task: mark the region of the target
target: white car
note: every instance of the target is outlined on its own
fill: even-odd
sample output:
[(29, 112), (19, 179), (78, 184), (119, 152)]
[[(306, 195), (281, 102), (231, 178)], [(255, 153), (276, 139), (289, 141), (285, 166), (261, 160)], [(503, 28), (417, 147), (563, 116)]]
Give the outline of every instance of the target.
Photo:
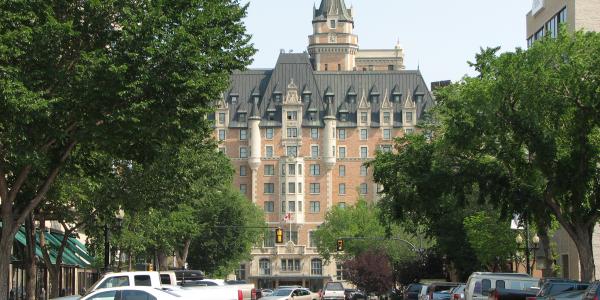
[(173, 292), (150, 287), (138, 286), (125, 286), (127, 287), (106, 288), (97, 290), (81, 298), (80, 300), (181, 300), (180, 295)]
[(262, 300), (318, 300), (318, 295), (305, 288), (279, 288), (274, 290), (270, 296), (259, 298)]

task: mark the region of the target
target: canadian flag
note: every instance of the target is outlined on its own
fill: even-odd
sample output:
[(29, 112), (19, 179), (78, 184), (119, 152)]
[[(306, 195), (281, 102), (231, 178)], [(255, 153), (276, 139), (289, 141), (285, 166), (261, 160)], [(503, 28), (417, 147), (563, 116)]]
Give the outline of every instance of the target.
[(286, 222), (291, 221), (292, 216), (291, 213), (286, 213), (283, 220)]

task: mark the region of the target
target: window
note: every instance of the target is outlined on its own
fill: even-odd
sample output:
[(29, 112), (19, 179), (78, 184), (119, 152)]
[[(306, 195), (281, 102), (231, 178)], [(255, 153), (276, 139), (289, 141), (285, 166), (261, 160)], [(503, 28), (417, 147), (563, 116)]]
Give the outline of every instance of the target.
[(383, 122), (384, 124), (389, 125), (391, 121), (391, 117), (390, 112), (384, 112), (383, 115)]
[(346, 187), (345, 183), (340, 183), (338, 186), (338, 193), (341, 195), (345, 195), (346, 193)]
[[(296, 189), (295, 189), (296, 187), (295, 182), (289, 182), (288, 185), (288, 193), (290, 194), (294, 194)], [(291, 205), (290, 206), (291, 208)]]
[(274, 183), (264, 183), (264, 194), (273, 194), (274, 192)]
[(311, 148), (311, 158), (317, 158), (319, 155), (319, 147), (316, 145), (312, 145)]
[(414, 133), (414, 129), (410, 128), (406, 128), (405, 130), (405, 134), (410, 134)]
[(483, 279), (481, 283), (482, 283), (482, 290), (485, 296), (486, 291), (489, 291), (491, 288), (491, 280), (487, 279)]
[(356, 101), (356, 95), (348, 95), (348, 101), (351, 103), (355, 103)]
[(232, 103), (236, 103), (238, 98), (237, 96), (232, 95), (231, 97), (230, 95), (230, 100)]
[[(302, 193), (302, 183), (300, 182), (299, 181), (298, 186), (297, 192), (300, 194)], [(300, 210), (301, 212), (301, 209)]]
[(346, 156), (346, 147), (344, 146), (340, 146), (339, 149), (339, 158), (345, 158)]
[(319, 194), (320, 192), (320, 184), (318, 183), (310, 183), (310, 193), (313, 194)]
[(281, 102), (282, 99), (282, 95), (278, 93), (274, 94), (274, 101), (277, 102)]
[(337, 206), (341, 209), (345, 209), (346, 207), (346, 203), (344, 202), (338, 202)]
[(363, 158), (367, 158), (368, 156), (368, 147), (364, 146), (361, 146), (360, 149), (360, 157)]
[(297, 111), (287, 111), (287, 120), (292, 121), (293, 121), (297, 120)]
[(335, 29), (336, 27), (336, 20), (330, 20), (330, 27), (331, 29)]
[(269, 259), (264, 258), (259, 260), (259, 274), (262, 275), (270, 275), (271, 273), (271, 264)]
[(376, 103), (379, 101), (379, 95), (371, 95), (371, 102)]
[(381, 145), (380, 148), (381, 146), (381, 151), (384, 153), (388, 153), (392, 151), (392, 145), (387, 144), (385, 145)]
[(247, 113), (239, 113), (239, 122), (245, 122), (247, 121), (246, 114)]
[(284, 230), (284, 240), (285, 242), (289, 242), (290, 240), (290, 233), (291, 235), (291, 241), (293, 241), (296, 245), (298, 242), (298, 232), (296, 231), (291, 231), (291, 232), (288, 230)]
[(236, 280), (246, 280), (246, 266), (245, 264), (241, 264), (237, 270), (235, 270)]
[(322, 275), (322, 260), (320, 259), (316, 259), (316, 258), (311, 260), (311, 275)]
[(275, 112), (268, 112), (267, 115), (267, 120), (270, 121), (274, 121), (275, 119)]
[(128, 276), (119, 276), (115, 277), (112, 277), (108, 279), (101, 283), (98, 287), (98, 289), (107, 288), (117, 287), (122, 286), (129, 286), (129, 280)]
[(264, 175), (267, 176), (273, 176), (274, 174), (274, 165), (264, 165)]
[(297, 169), (298, 167), (298, 175), (302, 175), (302, 164), (298, 164)]
[(282, 164), (281, 167), (281, 173), (282, 177), (284, 175), (286, 175), (286, 164)]
[(360, 129), (360, 139), (363, 140), (367, 140), (368, 136), (368, 130), (366, 129)]
[(218, 131), (218, 135), (219, 141), (224, 141), (226, 138), (226, 131), (222, 129)]
[(272, 158), (273, 156), (273, 146), (268, 145), (268, 146), (265, 147), (265, 156), (268, 158)]
[(318, 139), (319, 137), (319, 135), (318, 128), (311, 128), (311, 139)]
[(360, 194), (362, 195), (366, 195), (368, 192), (368, 187), (367, 183), (361, 183), (360, 186)]
[(346, 138), (346, 133), (345, 129), (339, 129), (338, 132), (338, 138), (341, 140), (345, 140)]
[(291, 212), (295, 212), (296, 210), (296, 205), (295, 201), (288, 201), (288, 211)]
[(401, 98), (401, 95), (400, 94), (396, 94), (394, 95), (393, 96), (393, 102), (398, 102), (396, 103), (400, 102)]
[(265, 138), (269, 140), (273, 139), (274, 131), (274, 129), (272, 128), (267, 128), (266, 127)]
[[(285, 194), (286, 190), (286, 186), (285, 183), (281, 183), (281, 194)], [(285, 211), (284, 209), (281, 211)]]
[(313, 176), (319, 176), (320, 174), (320, 165), (318, 164), (311, 164), (310, 167), (310, 175)]
[(368, 170), (367, 166), (363, 165), (361, 165), (360, 168), (360, 176), (367, 176), (368, 174)]
[(245, 194), (247, 193), (247, 185), (245, 184), (240, 184), (240, 193)]
[(319, 213), (320, 211), (320, 202), (318, 201), (310, 201), (309, 206), (310, 204), (310, 213)]
[(288, 167), (288, 174), (291, 175), (295, 175), (296, 172), (294, 171), (296, 170), (295, 166), (296, 168), (295, 164), (289, 164)]
[(265, 201), (264, 204), (264, 211), (268, 213), (273, 213), (274, 211), (274, 201)]
[(496, 283), (496, 288), (500, 288), (504, 289), (505, 287), (505, 281), (503, 280), (497, 280)]
[(346, 271), (345, 271), (342, 263), (336, 263), (336, 280), (341, 281), (346, 280)]
[(240, 129), (240, 134), (239, 136), (240, 140), (247, 140), (248, 136), (247, 133), (247, 129)]
[(349, 121), (348, 120), (348, 113), (345, 112), (341, 112), (340, 115), (340, 121), (345, 122)]
[(247, 167), (245, 166), (240, 166), (239, 171), (239, 176), (247, 176)]
[(239, 157), (242, 158), (247, 158), (248, 156), (248, 149), (245, 147), (240, 147), (239, 152)]
[[(117, 292), (118, 291), (107, 291), (105, 292), (101, 292), (93, 296), (88, 298), (90, 300), (111, 300), (115, 299)], [(100, 289), (99, 287), (98, 289)]]
[(218, 150), (220, 153), (225, 154), (226, 154), (226, 150), (225, 147), (219, 147)]
[(327, 71), (328, 71), (328, 64), (325, 64), (324, 66), (324, 70)]
[(388, 71), (393, 71), (394, 69), (394, 65), (388, 65)]
[(339, 176), (342, 177), (346, 176), (346, 169), (345, 165), (339, 165), (338, 169), (339, 173)]
[(225, 115), (226, 117), (225, 113), (221, 113), (223, 112), (219, 113), (218, 118), (218, 123), (222, 125), (225, 124)]
[(298, 128), (294, 128), (296, 127), (292, 128), (287, 128), (287, 137), (290, 138), (297, 138), (298, 136)]
[(300, 271), (300, 259), (281, 259), (281, 271), (286, 272)]
[(390, 140), (391, 138), (391, 129), (383, 129), (383, 139), (386, 140)]
[(287, 146), (287, 155), (289, 156), (296, 157), (297, 155), (297, 146)]
[(360, 119), (361, 123), (366, 124), (368, 121), (368, 113), (366, 112), (361, 112), (360, 117)]
[(406, 123), (408, 124), (412, 124), (413, 120), (413, 116), (412, 112), (406, 112), (405, 117), (406, 115)]
[(315, 248), (317, 247), (317, 243), (316, 238), (314, 234), (314, 231), (309, 231), (308, 233), (309, 247), (311, 248)]

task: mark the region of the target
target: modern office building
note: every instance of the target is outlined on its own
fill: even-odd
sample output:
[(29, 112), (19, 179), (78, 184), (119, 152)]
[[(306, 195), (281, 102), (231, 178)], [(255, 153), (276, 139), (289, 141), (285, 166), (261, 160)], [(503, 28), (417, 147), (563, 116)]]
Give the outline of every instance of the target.
[(532, 10), (526, 16), (526, 36), (529, 46), (534, 41), (548, 34), (554, 38), (557, 34), (560, 23), (566, 23), (567, 27), (569, 31), (584, 30), (596, 31), (600, 30), (600, 1), (596, 0), (533, 0)]
[(344, 280), (341, 265), (334, 262), (326, 265), (318, 253), (311, 233), (324, 221), (326, 213), (334, 207), (352, 206), (360, 197), (372, 202), (377, 200), (378, 186), (373, 183), (371, 171), (362, 164), (373, 158), (378, 150), (392, 151), (393, 138), (414, 131), (416, 123), (433, 103), (428, 87), (418, 70), (404, 70), (402, 49), (398, 47), (388, 50), (359, 50), (358, 39), (352, 32), (354, 27), (353, 10), (347, 8), (343, 0), (322, 0), (320, 7), (313, 10), (313, 33), (309, 38), (308, 51), (304, 53), (281, 53), (274, 68), (242, 71), (232, 74), (230, 86), (219, 100), (214, 117), (215, 135), (220, 142), (220, 149), (230, 157), (236, 170), (234, 185), (252, 202), (263, 209), (269, 226), (283, 228), (285, 243), (276, 245), (273, 229), (266, 235), (262, 246), (253, 248), (251, 260), (241, 265), (237, 273), (238, 277), (254, 283), (260, 288), (284, 285), (302, 285), (317, 291), (328, 280)]

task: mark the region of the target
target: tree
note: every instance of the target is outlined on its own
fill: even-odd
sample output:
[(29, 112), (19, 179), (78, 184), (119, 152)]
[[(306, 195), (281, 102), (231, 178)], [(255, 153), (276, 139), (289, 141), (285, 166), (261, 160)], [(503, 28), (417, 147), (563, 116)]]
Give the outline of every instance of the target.
[(477, 182), (482, 194), (506, 210), (532, 211), (536, 218), (550, 220), (547, 215), (552, 214), (573, 240), (578, 250), (582, 280), (589, 281), (594, 279), (594, 261), (592, 253), (592, 232), (600, 216), (600, 142), (600, 82), (598, 78), (600, 34), (577, 32), (570, 35), (563, 27), (557, 38), (547, 38), (535, 43), (527, 50), (518, 49), (514, 52), (497, 55), (497, 49), (482, 50), (473, 65), (480, 73), (476, 78), (467, 78), (443, 91), (439, 98), (442, 143), (461, 155), (464, 162), (458, 167), (463, 173), (474, 172), (480, 173)]
[(384, 294), (390, 291), (394, 285), (390, 260), (383, 250), (369, 249), (356, 257), (345, 262), (344, 261), (344, 266), (347, 271), (348, 276), (348, 280), (368, 293)]
[(499, 213), (481, 211), (470, 216), (464, 219), (464, 226), (466, 230), (469, 243), (474, 250), (480, 263), (486, 267), (490, 271), (498, 271), (499, 263), (507, 261), (516, 253), (517, 247), (515, 240), (516, 235), (510, 227), (510, 221), (499, 221)]
[[(43, 199), (74, 151), (96, 151), (109, 153), (113, 158), (140, 161), (151, 159), (161, 144), (177, 144), (200, 131), (208, 131), (206, 117), (211, 103), (228, 86), (228, 76), (233, 70), (244, 69), (255, 50), (248, 44), (249, 38), (241, 21), (246, 11), (237, 0), (169, 1), (90, 1), (78, 2), (55, 0), (51, 1), (5, 1), (0, 3), (0, 110), (3, 114), (0, 120), (0, 187), (2, 230), (0, 241), (0, 294), (7, 294), (11, 246), (18, 228)], [(36, 193), (30, 197), (21, 191), (27, 187)]]

